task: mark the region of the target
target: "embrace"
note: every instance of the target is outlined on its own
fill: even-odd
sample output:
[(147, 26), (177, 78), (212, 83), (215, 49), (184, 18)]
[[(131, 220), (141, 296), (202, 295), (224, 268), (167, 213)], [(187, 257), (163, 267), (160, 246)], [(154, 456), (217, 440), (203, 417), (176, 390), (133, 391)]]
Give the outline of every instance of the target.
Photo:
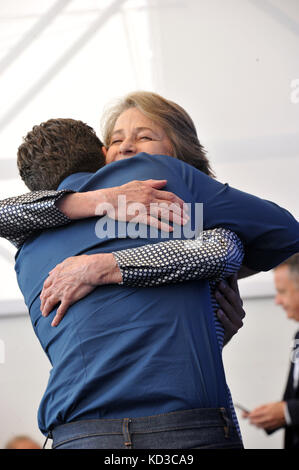
[[(225, 376), (222, 359), (222, 348), (242, 324), (244, 313), (235, 277), (272, 269), (299, 250), (299, 224), (289, 212), (275, 204), (221, 183), (216, 180), (191, 118), (181, 106), (154, 93), (134, 92), (125, 97), (108, 111), (104, 123), (103, 144), (88, 125), (71, 119), (52, 119), (33, 128), (18, 149), (18, 166), (20, 175), (32, 193), (0, 202), (1, 235), (13, 242), (18, 248), (15, 268), (19, 285), (29, 311), (34, 331), (53, 366), (39, 409), (38, 420), (40, 431), (53, 439), (53, 448), (144, 449), (243, 448), (242, 440)], [(177, 228), (194, 224), (198, 205), (203, 206), (202, 229), (190, 239), (182, 229), (176, 238)], [(96, 231), (98, 220), (108, 224), (112, 219), (117, 221), (115, 231)], [(143, 224), (143, 237), (130, 236), (129, 225)], [(123, 205), (118, 205), (119, 197), (125, 197)]]

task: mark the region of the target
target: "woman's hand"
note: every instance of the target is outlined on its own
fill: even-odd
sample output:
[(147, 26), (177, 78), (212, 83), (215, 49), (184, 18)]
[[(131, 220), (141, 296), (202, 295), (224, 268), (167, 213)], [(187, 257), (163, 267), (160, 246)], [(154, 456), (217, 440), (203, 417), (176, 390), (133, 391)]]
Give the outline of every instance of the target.
[(224, 344), (225, 346), (238, 331), (243, 325), (243, 320), (245, 316), (245, 312), (243, 308), (243, 302), (240, 296), (237, 280), (237, 274), (235, 274), (226, 281), (221, 281), (218, 286), (218, 290), (215, 291), (215, 296), (220, 308), (217, 312), (217, 316), (224, 328)]
[(84, 255), (68, 258), (54, 268), (49, 274), (49, 276), (45, 282), (40, 296), (41, 302), (41, 309), (43, 317), (47, 317), (54, 308), (60, 303), (55, 316), (51, 324), (53, 326), (57, 326), (70, 306), (87, 295), (100, 285), (118, 283), (122, 281), (122, 276), (113, 254), (109, 253), (104, 254)]
[[(74, 193), (66, 195), (56, 203), (59, 210), (71, 219), (76, 219), (106, 215), (115, 220), (129, 221), (134, 218), (134, 222), (139, 222), (156, 227), (165, 231), (173, 231), (168, 222), (174, 222), (181, 225), (185, 224), (188, 220), (188, 215), (184, 210), (184, 201), (173, 193), (161, 189), (167, 184), (167, 180), (155, 180), (152, 179), (144, 181), (132, 181), (121, 186), (82, 193)], [(160, 221), (165, 218), (166, 222)]]

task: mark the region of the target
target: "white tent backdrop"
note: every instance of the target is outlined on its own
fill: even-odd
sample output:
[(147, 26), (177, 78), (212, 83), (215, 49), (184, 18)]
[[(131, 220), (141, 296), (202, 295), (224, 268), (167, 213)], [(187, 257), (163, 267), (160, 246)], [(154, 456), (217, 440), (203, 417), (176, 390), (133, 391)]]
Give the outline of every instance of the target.
[[(3, 0), (0, 4), (0, 90), (1, 100), (0, 123), (1, 146), (0, 165), (0, 198), (25, 193), (26, 188), (18, 176), (16, 165), (16, 151), (24, 135), (36, 124), (53, 117), (68, 117), (80, 119), (93, 126), (100, 136), (100, 118), (106, 104), (127, 92), (138, 89), (155, 91), (182, 105), (193, 117), (201, 141), (208, 151), (208, 155), (219, 180), (282, 205), (298, 217), (299, 125), (299, 4), (296, 0), (97, 0)], [(22, 431), (41, 439), (36, 423), (36, 410), (47, 379), (49, 366), (32, 331), (13, 270), (15, 249), (7, 240), (0, 240), (0, 377), (0, 446), (15, 433)], [(288, 350), (296, 325), (286, 321), (283, 311), (274, 306), (272, 272), (257, 275), (239, 282), (247, 313), (244, 328), (226, 349), (224, 356), (228, 380), (239, 401), (250, 407), (279, 399), (283, 389), (288, 361)], [(241, 421), (245, 447), (278, 448), (282, 446), (282, 432), (269, 437)]]

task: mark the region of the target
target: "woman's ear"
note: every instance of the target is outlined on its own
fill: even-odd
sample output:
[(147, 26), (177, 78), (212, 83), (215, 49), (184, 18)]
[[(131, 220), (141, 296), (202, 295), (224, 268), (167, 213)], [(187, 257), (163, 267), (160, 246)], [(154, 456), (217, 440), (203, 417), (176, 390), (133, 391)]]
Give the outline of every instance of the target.
[(102, 146), (102, 152), (106, 159), (107, 153), (107, 148), (104, 146)]

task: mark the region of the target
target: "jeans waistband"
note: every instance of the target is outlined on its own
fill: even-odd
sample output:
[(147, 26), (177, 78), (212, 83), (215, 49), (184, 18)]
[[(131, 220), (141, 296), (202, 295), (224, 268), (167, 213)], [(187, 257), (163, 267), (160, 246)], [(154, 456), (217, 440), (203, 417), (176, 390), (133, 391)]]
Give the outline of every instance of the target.
[(130, 433), (138, 433), (157, 432), (181, 429), (190, 427), (194, 428), (199, 427), (217, 427), (221, 426), (227, 429), (228, 434), (231, 422), (229, 417), (225, 408), (206, 408), (202, 409), (195, 409), (185, 410), (150, 416), (133, 418), (103, 419), (80, 420), (58, 426), (51, 431), (51, 436), (53, 439), (53, 447), (57, 446), (66, 439), (75, 439), (86, 434), (93, 435), (105, 435), (109, 434), (113, 435), (117, 434), (122, 435), (125, 427), (130, 424)]

